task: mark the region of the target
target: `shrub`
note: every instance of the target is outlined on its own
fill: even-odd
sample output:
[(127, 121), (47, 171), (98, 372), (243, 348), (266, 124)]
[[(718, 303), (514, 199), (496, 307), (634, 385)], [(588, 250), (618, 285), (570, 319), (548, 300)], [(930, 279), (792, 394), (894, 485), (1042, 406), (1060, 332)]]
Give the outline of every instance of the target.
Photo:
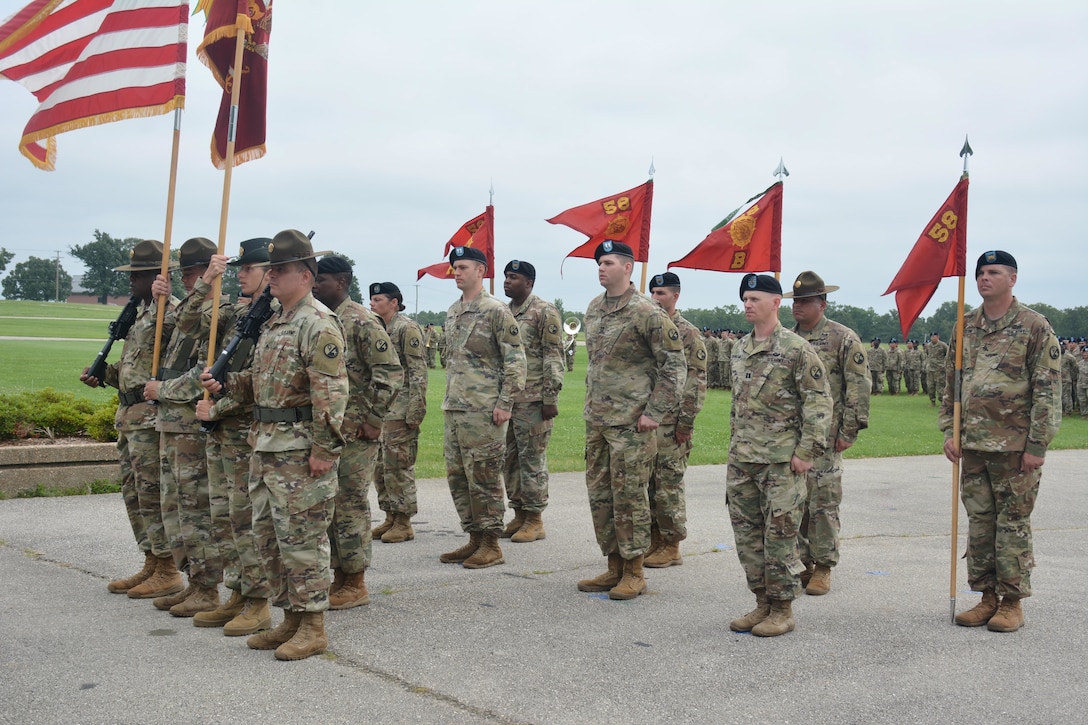
[(115, 400), (97, 407), (92, 403), (71, 393), (62, 393), (49, 388), (41, 390), (0, 396), (0, 439), (55, 437), (60, 436), (75, 436), (87, 432), (99, 440), (108, 441), (117, 438), (113, 429), (113, 416), (117, 404)]

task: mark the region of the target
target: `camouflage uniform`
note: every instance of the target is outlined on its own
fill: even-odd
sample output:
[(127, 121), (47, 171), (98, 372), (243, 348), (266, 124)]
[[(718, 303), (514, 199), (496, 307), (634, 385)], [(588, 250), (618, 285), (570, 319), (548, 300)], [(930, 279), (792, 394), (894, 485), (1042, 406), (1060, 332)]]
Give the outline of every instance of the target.
[[(122, 473), (127, 468), (129, 475), (122, 477), (122, 494), (135, 539), (143, 552), (150, 551), (157, 559), (171, 555), (170, 545), (163, 526), (160, 473), (159, 433), (155, 430), (157, 410), (151, 403), (144, 402), (143, 389), (151, 374), (158, 302), (154, 300), (142, 307), (125, 340), (120, 359), (107, 367), (103, 384), (118, 388), (120, 402), (114, 419), (119, 435), (117, 445), (120, 456), (127, 461), (122, 467)], [(160, 342), (165, 343), (173, 333), (173, 311), (179, 302), (175, 297), (168, 300)]]
[(944, 380), (946, 363), (949, 353), (949, 344), (939, 341), (927, 344), (925, 350), (925, 368), (929, 399), (933, 402), (941, 400), (941, 394), (944, 389)]
[(331, 543), (331, 565), (350, 575), (364, 571), (370, 566), (372, 537), (368, 486), (373, 476), (381, 445), (379, 439), (368, 440), (363, 437), (363, 423), (380, 430), (391, 403), (404, 379), (397, 353), (382, 323), (376, 315), (351, 299), (345, 299), (335, 312), (341, 324), (345, 342), (343, 357), (349, 384), (349, 395), (341, 429), (345, 444), (339, 461), (338, 486), (332, 523), (329, 531)]
[(419, 427), (425, 417), (428, 374), (423, 349), (423, 336), (420, 325), (399, 311), (388, 324), (388, 334), (397, 353), (402, 370), (402, 384), (383, 421), (381, 443), (374, 478), (380, 508), (387, 513), (405, 513), (410, 518), (418, 513), (414, 468), (418, 449)]
[(798, 547), (798, 533), (804, 509), (806, 490), (805, 476), (793, 473), (789, 465), (792, 457), (814, 462), (822, 455), (827, 444), (834, 407), (823, 366), (816, 351), (804, 339), (777, 324), (767, 340), (757, 342), (752, 332), (735, 342), (731, 357), (732, 377), (734, 388), (730, 418), (731, 434), (727, 480), (727, 501), (739, 558), (751, 592), (765, 590), (769, 600), (795, 600), (801, 593), (799, 574), (805, 569)]
[(513, 402), (506, 440), (505, 461), (503, 471), (506, 492), (511, 508), (533, 513), (543, 513), (548, 501), (548, 476), (546, 452), (554, 420), (543, 420), (542, 409), (544, 405), (556, 405), (563, 382), (563, 356), (560, 315), (556, 306), (531, 293), (519, 308), (510, 302), (511, 313), (517, 322), (526, 359), (527, 370), (524, 388), (512, 398)]
[(292, 309), (281, 309), (265, 324), (255, 349), (252, 369), (228, 374), (226, 393), (241, 403), (253, 403), (255, 423), (249, 436), (254, 452), (250, 465), (250, 493), (253, 509), (253, 532), (270, 588), (273, 605), (295, 611), (318, 612), (328, 608), (330, 546), (327, 531), (332, 519), (333, 500), (337, 486), (337, 466), (319, 477), (310, 476), (309, 456), (336, 461), (342, 449), (341, 427), (348, 395), (348, 382), (343, 357), (344, 339), (332, 312), (308, 293)]
[(867, 354), (872, 381), (871, 394), (882, 394), (884, 385), (884, 375), (886, 367), (886, 351), (882, 349), (878, 346), (869, 349)]
[(732, 351), (736, 341), (730, 338), (720, 339), (719, 368), (719, 376), (721, 380), (721, 384), (724, 389), (732, 389), (732, 372), (730, 362)]
[(678, 542), (687, 538), (685, 489), (683, 480), (692, 444), (691, 439), (679, 444), (676, 439), (677, 432), (692, 434), (695, 419), (705, 402), (707, 383), (707, 357), (705, 345), (697, 329), (675, 310), (670, 319), (679, 333), (686, 364), (686, 375), (679, 407), (667, 410), (656, 431), (657, 450), (648, 484), (648, 494), (652, 523), (656, 526), (664, 542)]
[(564, 342), (564, 353), (566, 361), (566, 369), (569, 371), (573, 371), (574, 367), (574, 360), (577, 344), (577, 335), (567, 335)]
[(894, 350), (890, 348), (885, 352), (885, 371), (889, 394), (896, 395), (900, 392), (902, 383), (902, 375), (905, 369), (906, 362), (905, 357), (905, 351), (897, 346)]
[(708, 388), (717, 389), (723, 387), (719, 368), (719, 359), (721, 348), (720, 342), (715, 336), (711, 335), (704, 338), (704, 344), (706, 356), (706, 365), (707, 371), (706, 375)]
[(1077, 386), (1077, 397), (1081, 418), (1088, 418), (1088, 358), (1082, 357), (1078, 363)]
[(428, 368), (435, 369), (435, 356), (438, 345), (438, 336), (444, 335), (444, 331), (438, 330), (429, 325), (424, 332), (424, 336), (426, 359)]
[(526, 361), (517, 324), (508, 307), (482, 289), (478, 297), (468, 302), (459, 299), (448, 310), (446, 321), (447, 347), (446, 390), (442, 408), (445, 414), (444, 451), (448, 484), (463, 530), (497, 536), (502, 532), (505, 507), (501, 477), (508, 424), (494, 425), (492, 416), (495, 409), (512, 410), (513, 399), (524, 387), (526, 372)]
[[(1030, 516), (1038, 494), (1041, 467), (1028, 474), (1019, 470), (1023, 453), (1043, 457), (1060, 424), (1060, 347), (1047, 319), (1014, 299), (1008, 312), (997, 321), (988, 321), (981, 307), (969, 314), (964, 331), (960, 446), (963, 456), (961, 498), (969, 518), (967, 551), (968, 581), (973, 590), (995, 589), (998, 596), (1030, 597), (1030, 573), (1034, 565)], [(947, 358), (944, 394), (938, 424), (948, 441), (953, 435), (955, 348), (958, 340), (953, 339)]]
[(808, 333), (795, 326), (793, 331), (809, 342), (823, 363), (833, 404), (827, 449), (813, 462), (813, 468), (806, 474), (807, 490), (806, 504), (798, 538), (802, 561), (806, 564), (834, 567), (839, 561), (840, 508), (842, 497), (842, 454), (835, 450), (835, 440), (840, 439), (851, 444), (856, 442), (859, 432), (868, 427), (868, 420), (871, 385), (864, 346), (853, 329), (824, 317)]
[(586, 478), (590, 508), (598, 544), (605, 555), (618, 553), (626, 561), (643, 555), (649, 546), (651, 522), (647, 489), (656, 449), (656, 431), (638, 432), (637, 423), (642, 414), (659, 423), (680, 404), (686, 369), (679, 332), (661, 308), (638, 293), (632, 285), (617, 299), (599, 295), (590, 303), (585, 316), (586, 342), (589, 359), (584, 417), (586, 424)]
[(1062, 391), (1062, 415), (1072, 415), (1076, 402), (1076, 386), (1078, 354), (1071, 351), (1066, 347), (1062, 353), (1060, 364)]
[(924, 354), (922, 350), (917, 347), (905, 351), (905, 376), (907, 392), (912, 395), (916, 395), (920, 390), (920, 380), (924, 363)]

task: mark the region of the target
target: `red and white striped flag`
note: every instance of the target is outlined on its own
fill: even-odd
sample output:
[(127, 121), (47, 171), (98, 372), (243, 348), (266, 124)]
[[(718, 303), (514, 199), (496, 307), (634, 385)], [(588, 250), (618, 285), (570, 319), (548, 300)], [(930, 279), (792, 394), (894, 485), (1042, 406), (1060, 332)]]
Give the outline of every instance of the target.
[(0, 76), (21, 83), (37, 98), (40, 104), (24, 129), (19, 151), (44, 171), (55, 169), (56, 135), (71, 130), (124, 119), (159, 115), (184, 106), (188, 2), (181, 0), (35, 0), (0, 25)]

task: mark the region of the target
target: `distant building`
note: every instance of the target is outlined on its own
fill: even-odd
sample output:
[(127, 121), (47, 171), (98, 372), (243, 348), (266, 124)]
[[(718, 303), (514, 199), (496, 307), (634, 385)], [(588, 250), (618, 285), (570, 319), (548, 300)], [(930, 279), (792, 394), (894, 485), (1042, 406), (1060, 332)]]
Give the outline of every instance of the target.
[(72, 293), (67, 297), (66, 302), (71, 303), (94, 304), (106, 304), (125, 305), (128, 301), (129, 297), (126, 295), (121, 296), (117, 295), (111, 296), (97, 296), (91, 291), (85, 289), (82, 285), (82, 275), (72, 275)]

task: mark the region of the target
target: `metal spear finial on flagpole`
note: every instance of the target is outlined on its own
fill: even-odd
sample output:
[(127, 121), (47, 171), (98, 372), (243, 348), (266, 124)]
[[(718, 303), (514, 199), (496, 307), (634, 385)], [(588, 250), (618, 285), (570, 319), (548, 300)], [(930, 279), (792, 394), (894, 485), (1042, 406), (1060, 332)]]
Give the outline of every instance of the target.
[(963, 166), (963, 174), (968, 175), (968, 161), (970, 156), (974, 154), (969, 144), (968, 137), (969, 136), (965, 135), (965, 143), (958, 155), (964, 159)]
[(493, 206), (493, 197), (495, 192), (494, 188), (493, 179), (491, 179), (489, 190), (489, 206)]
[(648, 170), (648, 176), (652, 179), (655, 174), (656, 170), (654, 164), (653, 157), (651, 157), (651, 163)]
[(784, 177), (788, 177), (790, 175), (787, 169), (784, 164), (783, 158), (780, 156), (780, 162), (775, 170), (773, 175), (779, 179), (779, 181), (783, 181)]

